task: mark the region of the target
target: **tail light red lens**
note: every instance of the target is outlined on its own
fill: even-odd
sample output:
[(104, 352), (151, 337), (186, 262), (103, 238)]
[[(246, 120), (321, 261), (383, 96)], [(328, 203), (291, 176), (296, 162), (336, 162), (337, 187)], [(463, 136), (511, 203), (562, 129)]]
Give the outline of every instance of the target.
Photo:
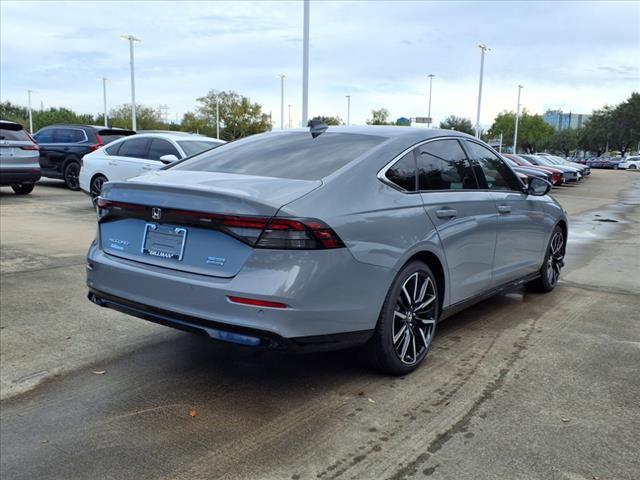
[[(170, 209), (162, 209), (162, 222), (184, 225), (194, 225), (205, 228), (220, 230), (225, 232), (255, 248), (276, 249), (299, 249), (306, 250), (343, 248), (345, 245), (336, 233), (322, 221), (315, 219), (239, 216)], [(152, 221), (150, 207), (142, 205), (111, 201), (98, 198), (95, 205), (99, 222), (110, 216), (143, 218)]]
[(287, 308), (286, 304), (278, 302), (268, 301), (257, 299), (248, 298), (233, 296), (229, 296), (227, 297), (231, 302), (240, 304), (260, 307), (277, 308)]
[(96, 134), (96, 138), (97, 142), (96, 144), (90, 146), (90, 151), (94, 151), (104, 146), (104, 144), (103, 139), (99, 136), (101, 135)]

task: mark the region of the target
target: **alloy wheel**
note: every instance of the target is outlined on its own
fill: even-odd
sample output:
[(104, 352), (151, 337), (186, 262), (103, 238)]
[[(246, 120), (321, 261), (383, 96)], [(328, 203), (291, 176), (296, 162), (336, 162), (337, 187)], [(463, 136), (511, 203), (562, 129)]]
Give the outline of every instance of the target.
[(79, 180), (80, 166), (76, 162), (72, 162), (66, 167), (65, 172), (65, 182), (68, 187), (72, 190), (79, 190)]
[(432, 341), (436, 323), (437, 297), (435, 286), (430, 277), (424, 273), (417, 271), (407, 278), (402, 287), (393, 312), (392, 337), (395, 351), (401, 362), (407, 365), (413, 365), (420, 361), (426, 354)]
[(96, 197), (100, 196), (101, 192), (102, 185), (106, 182), (106, 178), (102, 176), (96, 176), (91, 183), (90, 192), (92, 197)]
[(564, 265), (564, 241), (563, 234), (559, 231), (557, 231), (552, 238), (549, 247), (550, 250), (547, 262), (547, 277), (549, 282), (552, 286), (556, 284), (559, 278), (561, 269)]

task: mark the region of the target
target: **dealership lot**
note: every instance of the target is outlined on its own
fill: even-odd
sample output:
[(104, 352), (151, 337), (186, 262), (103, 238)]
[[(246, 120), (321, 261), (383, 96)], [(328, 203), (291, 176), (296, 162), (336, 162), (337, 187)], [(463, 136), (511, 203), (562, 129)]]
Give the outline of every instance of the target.
[(408, 377), (386, 378), (367, 368), (354, 351), (295, 357), (228, 347), (93, 306), (86, 299), (84, 254), (95, 233), (95, 215), (87, 197), (64, 189), (60, 182), (41, 182), (29, 197), (17, 197), (4, 188), (0, 194), (2, 309), (0, 344), (2, 401), (1, 438), (2, 458), (1, 473), (4, 478), (423, 478), (635, 478), (640, 468), (637, 439), (640, 434), (639, 322), (640, 300), (640, 174), (600, 169), (581, 185), (555, 189), (552, 193), (570, 214), (568, 262), (558, 289), (548, 296), (515, 293), (491, 299), (442, 323), (426, 365)]

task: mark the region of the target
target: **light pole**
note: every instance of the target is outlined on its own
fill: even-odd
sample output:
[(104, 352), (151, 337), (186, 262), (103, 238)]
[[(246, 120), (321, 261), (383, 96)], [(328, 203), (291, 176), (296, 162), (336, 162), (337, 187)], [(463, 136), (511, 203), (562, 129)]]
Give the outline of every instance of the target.
[(98, 79), (102, 80), (103, 92), (103, 101), (104, 123), (104, 127), (108, 127), (107, 106), (107, 105), (106, 83), (108, 79), (105, 77), (101, 77)]
[(290, 104), (288, 104), (288, 128), (292, 128), (291, 117), (291, 109), (292, 105)]
[(280, 114), (281, 112), (280, 118), (281, 122), (280, 123), (280, 128), (284, 130), (284, 80), (286, 77), (286, 75), (280, 73), (279, 78), (280, 76), (281, 90), (281, 105)]
[(309, 36), (310, 2), (309, 0), (304, 0), (304, 12), (303, 35), (303, 87), (302, 110), (302, 120), (301, 118), (302, 127), (306, 127), (308, 119), (308, 98), (309, 76)]
[(28, 96), (28, 106), (29, 126), (29, 133), (33, 133), (32, 109), (31, 106), (31, 96), (32, 90), (28, 89), (30, 90), (27, 90)]
[(136, 114), (135, 91), (134, 61), (134, 42), (140, 42), (142, 40), (132, 35), (121, 35), (120, 37), (121, 39), (129, 41), (130, 51), (131, 94), (132, 112), (132, 130), (136, 130)]
[(482, 90), (483, 80), (484, 60), (485, 52), (491, 49), (483, 44), (477, 45), (481, 50), (480, 78), (479, 81), (478, 105), (477, 107), (476, 130), (476, 137), (480, 139), (480, 120), (481, 104)]
[(430, 74), (428, 75), (429, 81), (429, 89), (428, 110), (428, 116), (427, 114), (428, 120), (428, 127), (429, 129), (432, 122), (431, 121), (431, 113), (432, 93), (432, 85), (434, 74)]
[(220, 124), (219, 119), (219, 95), (217, 92), (216, 97), (216, 138), (220, 140), (220, 135), (219, 128)]
[(347, 115), (346, 124), (347, 126), (350, 125), (350, 100), (351, 96), (350, 95), (346, 95), (348, 96), (345, 96), (347, 100)]
[(520, 103), (521, 91), (523, 87), (522, 85), (518, 85), (517, 110), (516, 108), (515, 127), (513, 145), (513, 153), (517, 155), (517, 143), (518, 131), (519, 119)]

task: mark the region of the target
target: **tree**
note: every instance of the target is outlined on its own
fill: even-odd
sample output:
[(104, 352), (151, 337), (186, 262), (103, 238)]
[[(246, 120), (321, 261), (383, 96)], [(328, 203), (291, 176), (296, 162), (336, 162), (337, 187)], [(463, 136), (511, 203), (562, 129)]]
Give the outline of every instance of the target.
[(216, 105), (219, 101), (220, 135), (224, 140), (230, 141), (247, 136), (271, 130), (272, 126), (268, 115), (262, 112), (261, 104), (251, 102), (249, 98), (232, 91), (219, 91), (211, 90), (208, 94), (197, 99), (200, 104), (195, 115), (197, 119), (204, 120), (210, 134), (215, 131), (216, 123)]
[[(327, 125), (329, 126), (334, 125), (342, 125), (344, 124), (341, 118), (337, 116), (317, 116), (312, 118), (312, 120), (319, 120), (323, 122)], [(310, 120), (307, 125), (308, 126), (310, 126)]]
[(631, 148), (636, 146), (640, 140), (640, 93), (633, 93), (628, 99), (615, 107), (611, 113), (611, 122), (610, 141), (616, 148), (623, 155)]
[[(164, 130), (168, 129), (167, 124), (162, 120), (160, 112), (158, 110), (148, 106), (136, 104), (136, 128), (139, 130)], [(132, 129), (132, 113), (130, 104), (124, 104), (110, 110), (108, 124), (111, 126)], [(103, 116), (100, 114), (99, 119), (103, 121)]]
[(462, 117), (458, 117), (454, 115), (451, 115), (443, 121), (441, 121), (439, 127), (442, 129), (449, 129), (466, 133), (472, 135), (474, 134), (473, 126), (471, 120)]
[[(555, 129), (550, 125), (546, 123), (540, 115), (530, 115), (526, 109), (524, 109), (519, 119), (518, 140), (518, 150), (523, 149), (528, 152), (535, 151), (544, 145), (555, 134)], [(509, 145), (509, 139), (513, 138), (515, 127), (515, 113), (505, 111), (497, 115), (487, 135), (491, 139), (503, 135), (503, 140)]]
[(389, 111), (385, 108), (379, 108), (381, 109), (371, 111), (372, 118), (367, 120), (366, 123), (369, 125), (388, 125), (394, 123), (388, 123)]
[(0, 119), (5, 120), (16, 122), (28, 127), (28, 113), (27, 108), (19, 105), (13, 104), (9, 101), (4, 102), (0, 103)]
[(590, 118), (581, 130), (578, 141), (579, 147), (588, 151), (595, 152), (599, 156), (608, 150), (608, 137), (612, 127), (612, 107), (606, 106), (601, 109), (593, 111)]
[(570, 155), (571, 151), (576, 150), (578, 146), (578, 141), (580, 133), (577, 129), (565, 129), (554, 132), (556, 133), (543, 145), (544, 148), (554, 152), (562, 152), (566, 157)]

